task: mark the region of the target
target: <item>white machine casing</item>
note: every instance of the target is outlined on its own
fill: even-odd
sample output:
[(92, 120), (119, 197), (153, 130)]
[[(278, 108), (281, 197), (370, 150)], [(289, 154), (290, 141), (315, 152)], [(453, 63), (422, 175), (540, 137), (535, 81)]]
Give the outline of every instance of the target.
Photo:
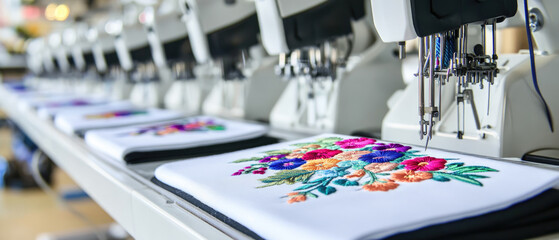
[[(172, 74), (165, 52), (163, 44), (169, 42), (189, 36), (184, 22), (180, 19), (181, 13), (180, 8), (176, 5), (179, 1), (172, 1), (176, 7), (166, 12), (157, 11), (153, 8), (146, 8), (144, 11), (144, 19), (147, 30), (147, 35), (151, 48), (154, 61), (158, 69), (159, 75), (165, 85), (168, 85), (166, 93), (164, 97), (164, 104), (165, 108), (179, 111), (186, 115), (195, 115), (199, 113), (202, 99), (202, 91), (199, 85), (203, 80), (199, 78), (187, 81), (177, 81)], [(180, 49), (175, 50), (180, 52)]]
[[(143, 25), (137, 21), (137, 15), (134, 11), (128, 14), (136, 14), (136, 17), (126, 16), (108, 21), (105, 26), (105, 30), (111, 35), (115, 36), (115, 46), (121, 68), (127, 72), (130, 72), (134, 70), (134, 59), (132, 59), (130, 52), (131, 50), (149, 45), (146, 32)], [(135, 105), (143, 107), (159, 107), (163, 104), (164, 92), (166, 89), (161, 88), (161, 82), (151, 82), (137, 82), (134, 84), (130, 93), (130, 101), (134, 103)], [(126, 19), (136, 19), (133, 21), (123, 21)]]
[(254, 3), (243, 1), (237, 1), (233, 4), (227, 4), (221, 0), (179, 0), (179, 5), (183, 13), (183, 20), (187, 26), (188, 33), (196, 60), (200, 63), (206, 63), (211, 60), (211, 56), (206, 34), (213, 32), (237, 22), (249, 16), (255, 12), (255, 8)]
[[(210, 115), (214, 115), (232, 118), (245, 118), (255, 120), (268, 120), (270, 110), (279, 96), (279, 92), (284, 88), (285, 84), (272, 77), (273, 69), (273, 60), (269, 59), (260, 46), (254, 46), (247, 51), (248, 60), (242, 72), (247, 79), (239, 80), (224, 81), (220, 78), (221, 73), (217, 64), (211, 56), (207, 38), (208, 34), (232, 25), (250, 16), (256, 12), (254, 3), (246, 1), (237, 1), (232, 4), (228, 4), (221, 0), (180, 0), (179, 5), (184, 14), (183, 19), (186, 25), (192, 49), (197, 62), (204, 64), (195, 69), (196, 76), (203, 81), (200, 86), (202, 90), (202, 113)], [(204, 97), (207, 86), (211, 87), (208, 94)], [(253, 73), (257, 75), (257, 79), (252, 77)], [(262, 94), (264, 91), (270, 94)]]
[[(559, 141), (559, 131), (552, 133), (548, 124), (543, 106), (533, 86), (531, 72), (529, 55), (526, 50), (516, 54), (501, 54), (497, 62), (500, 70), (493, 85), (480, 89), (479, 85), (470, 85), (481, 124), (481, 130), (477, 130), (470, 105), (465, 103), (465, 126), (463, 139), (457, 139), (457, 103), (455, 93), (455, 80), (443, 85), (442, 117), (434, 127), (433, 138), (428, 142), (430, 147), (494, 157), (521, 157), (526, 153), (540, 149), (557, 148)], [(559, 81), (556, 81), (559, 65), (558, 51), (559, 11), (559, 2), (552, 0), (530, 0), (529, 7), (541, 9), (546, 23), (541, 30), (533, 34), (539, 48), (536, 57), (537, 74), (540, 88), (554, 116), (554, 127), (559, 126), (559, 96), (555, 93), (559, 91)], [(384, 119), (382, 129), (382, 139), (420, 145), (426, 144), (419, 137), (419, 120), (417, 113), (418, 85), (414, 82), (407, 85), (406, 89), (394, 95), (389, 102), (390, 110)], [(373, 9), (375, 13), (389, 11), (377, 5), (382, 0), (373, 0)], [(417, 72), (417, 59), (405, 59), (414, 67), (413, 73)], [(385, 38), (394, 41), (407, 40), (406, 36), (400, 34), (400, 38)], [(523, 2), (519, 1), (519, 12), (523, 13)], [(395, 28), (385, 28), (385, 30), (401, 31)], [(399, 4), (401, 1), (389, 1)], [(390, 33), (381, 33), (381, 35), (390, 35)], [(409, 74), (409, 70), (403, 70)]]
[[(309, 85), (307, 77), (297, 77), (289, 80), (286, 88), (271, 111), (270, 123), (273, 127), (301, 132), (314, 133), (333, 132), (347, 134), (362, 130), (375, 132), (381, 128), (381, 121), (388, 109), (385, 103), (392, 93), (404, 86), (401, 81), (400, 64), (392, 53), (393, 49), (379, 40), (370, 23), (370, 11), (362, 20), (351, 22), (354, 36), (354, 47), (345, 69), (339, 68), (335, 81), (316, 81), (312, 83), (314, 89), (329, 89), (324, 91), (315, 91), (314, 101), (308, 101), (307, 96)], [(288, 0), (258, 0), (256, 2), (263, 43), (267, 51), (271, 54), (288, 53), (294, 49), (288, 49), (285, 37), (284, 27), (281, 19), (314, 7), (326, 1), (307, 1), (303, 2)], [(303, 109), (298, 109), (298, 104), (307, 106)], [(316, 114), (321, 115), (320, 119), (312, 118)]]

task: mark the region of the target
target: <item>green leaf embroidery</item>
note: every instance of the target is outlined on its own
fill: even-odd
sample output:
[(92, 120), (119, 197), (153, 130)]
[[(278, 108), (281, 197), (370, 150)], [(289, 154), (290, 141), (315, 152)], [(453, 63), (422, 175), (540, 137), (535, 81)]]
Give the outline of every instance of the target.
[(283, 149), (285, 150), (275, 150), (263, 152), (266, 154), (269, 155), (274, 155), (289, 154), (293, 152), (291, 150), (287, 150)]
[(319, 184), (307, 184), (305, 185), (304, 185), (294, 189), (294, 191), (296, 191), (305, 190), (316, 186), (317, 185)]
[(291, 144), (291, 146), (297, 147), (299, 148), (307, 146), (313, 144), (317, 144), (315, 143), (297, 143), (295, 144)]
[(317, 188), (318, 191), (325, 195), (329, 195), (336, 192), (337, 191), (336, 188), (329, 186), (321, 186)]
[(330, 138), (324, 138), (318, 139), (316, 140), (320, 143), (329, 144), (334, 144), (336, 142), (343, 140), (342, 138), (336, 137), (328, 137)]
[(342, 186), (358, 186), (359, 184), (359, 183), (355, 181), (351, 181), (346, 179), (338, 179), (332, 182), (334, 183), (334, 184)]
[(463, 166), (454, 169), (452, 170), (461, 173), (471, 173), (488, 172), (497, 172), (499, 171), (488, 167), (482, 166)]
[(318, 198), (318, 195), (317, 195), (313, 193), (307, 192), (309, 193), (305, 193), (305, 196), (314, 198)]
[(438, 178), (444, 177), (446, 178), (453, 179), (468, 183), (478, 186), (483, 186), (483, 184), (475, 179), (469, 175), (464, 174), (460, 174), (454, 173), (454, 174), (439, 172), (432, 172), (434, 178), (435, 176)]
[(266, 184), (256, 188), (262, 188), (276, 185), (289, 184), (293, 184), (297, 182), (305, 182), (315, 173), (311, 171), (301, 170), (285, 170), (277, 172), (275, 175), (258, 180)]
[(459, 167), (461, 167), (465, 164), (461, 162), (459, 163), (455, 163), (447, 164), (446, 167), (447, 170), (453, 170)]
[(433, 178), (431, 179), (437, 181), (442, 182), (446, 182), (450, 181), (450, 179), (444, 176), (443, 176), (433, 173)]
[(264, 158), (260, 157), (251, 157), (253, 158), (248, 158), (236, 160), (231, 163), (239, 163), (253, 161), (258, 161)]
[(206, 126), (208, 129), (213, 130), (225, 130), (225, 127), (221, 125), (216, 125), (218, 126)]

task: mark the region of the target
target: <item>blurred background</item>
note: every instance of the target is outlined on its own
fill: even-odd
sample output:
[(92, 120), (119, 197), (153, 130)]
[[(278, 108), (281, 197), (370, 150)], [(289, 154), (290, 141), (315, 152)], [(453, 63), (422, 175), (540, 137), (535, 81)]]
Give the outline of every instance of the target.
[[(22, 135), (15, 134), (8, 128), (9, 123), (4, 113), (0, 112), (0, 239), (6, 240), (17, 239), (97, 239), (92, 233), (92, 228), (107, 230), (120, 231), (120, 228), (112, 226), (114, 220), (106, 213), (77, 186), (68, 175), (58, 168), (48, 159), (42, 164), (47, 165), (44, 169), (50, 169), (44, 178), (49, 181), (51, 187), (64, 199), (64, 204), (56, 197), (48, 194), (41, 190), (33, 180), (29, 171), (22, 163), (29, 162), (34, 146)], [(5, 81), (18, 81), (26, 72), (25, 51), (30, 39), (47, 35), (51, 32), (59, 30), (77, 21), (87, 18), (89, 22), (94, 22), (98, 19), (102, 19), (108, 14), (110, 9), (119, 9), (121, 4), (117, 1), (101, 0), (64, 0), (58, 1), (36, 0), (0, 0), (0, 76)]]

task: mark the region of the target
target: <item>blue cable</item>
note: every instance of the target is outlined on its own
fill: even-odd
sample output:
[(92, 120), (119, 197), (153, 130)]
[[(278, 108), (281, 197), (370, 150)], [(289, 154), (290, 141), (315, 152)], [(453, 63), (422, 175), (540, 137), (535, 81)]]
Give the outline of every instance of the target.
[(529, 49), (531, 66), (531, 70), (533, 82), (534, 87), (540, 98), (543, 104), (545, 109), (546, 115), (551, 131), (554, 132), (554, 129), (552, 117), (550, 109), (541, 92), (539, 87), (537, 78), (535, 60), (534, 50), (531, 30), (529, 24), (529, 19), (528, 4), (527, 0), (524, 0), (525, 25), (527, 33)]

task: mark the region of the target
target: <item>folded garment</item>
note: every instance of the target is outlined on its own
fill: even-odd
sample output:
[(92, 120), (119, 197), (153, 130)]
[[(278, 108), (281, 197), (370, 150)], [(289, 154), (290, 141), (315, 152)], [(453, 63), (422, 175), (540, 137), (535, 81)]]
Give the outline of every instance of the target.
[(60, 111), (56, 114), (54, 122), (56, 127), (68, 134), (76, 134), (80, 136), (84, 135), (86, 131), (96, 129), (120, 127), (130, 125), (166, 121), (177, 119), (183, 117), (181, 113), (169, 110), (159, 109), (142, 109), (134, 107), (130, 102), (116, 102), (111, 104), (93, 106), (88, 108), (84, 108), (73, 110), (68, 110)]
[[(102, 109), (113, 103), (108, 100), (103, 98), (95, 98), (73, 97), (73, 98), (58, 100), (38, 102), (34, 105), (37, 109), (38, 116), (42, 119), (52, 119), (56, 114), (64, 112), (85, 111), (96, 109)], [(115, 104), (120, 105), (120, 104), (124, 105), (126, 104), (131, 106), (131, 103), (127, 102), (118, 102)]]
[(125, 127), (106, 130), (96, 130), (88, 131), (85, 135), (85, 142), (92, 148), (116, 159), (130, 163), (135, 163), (151, 161), (157, 161), (207, 155), (233, 151), (253, 147), (260, 146), (277, 142), (278, 140), (264, 136), (268, 131), (267, 127), (260, 124), (234, 121), (205, 116), (183, 118), (178, 120), (146, 125)]
[(69, 93), (69, 94), (64, 93), (46, 92), (42, 91), (40, 92), (33, 92), (22, 94), (17, 95), (18, 108), (21, 110), (33, 109), (37, 109), (39, 107), (44, 104), (58, 102), (70, 101), (76, 99), (84, 99), (79, 97), (74, 94)]
[[(432, 149), (425, 151), (419, 148), (365, 138), (328, 134), (311, 138), (207, 157), (191, 159), (164, 164), (156, 169), (154, 181), (176, 193), (229, 224), (255, 238), (274, 239), (378, 239), (392, 236), (399, 239), (413, 239), (424, 234), (424, 239), (440, 238), (445, 239), (478, 232), (490, 237), (508, 229), (516, 229), (520, 226), (530, 228), (532, 232), (543, 231), (559, 219), (557, 215), (543, 213), (553, 207), (559, 198), (557, 191), (551, 191), (534, 198), (537, 203), (525, 205), (518, 204), (522, 208), (512, 215), (507, 209), (503, 214), (479, 220), (475, 217), (505, 209), (531, 198), (559, 184), (559, 172)], [(453, 225), (459, 220), (468, 222)]]

